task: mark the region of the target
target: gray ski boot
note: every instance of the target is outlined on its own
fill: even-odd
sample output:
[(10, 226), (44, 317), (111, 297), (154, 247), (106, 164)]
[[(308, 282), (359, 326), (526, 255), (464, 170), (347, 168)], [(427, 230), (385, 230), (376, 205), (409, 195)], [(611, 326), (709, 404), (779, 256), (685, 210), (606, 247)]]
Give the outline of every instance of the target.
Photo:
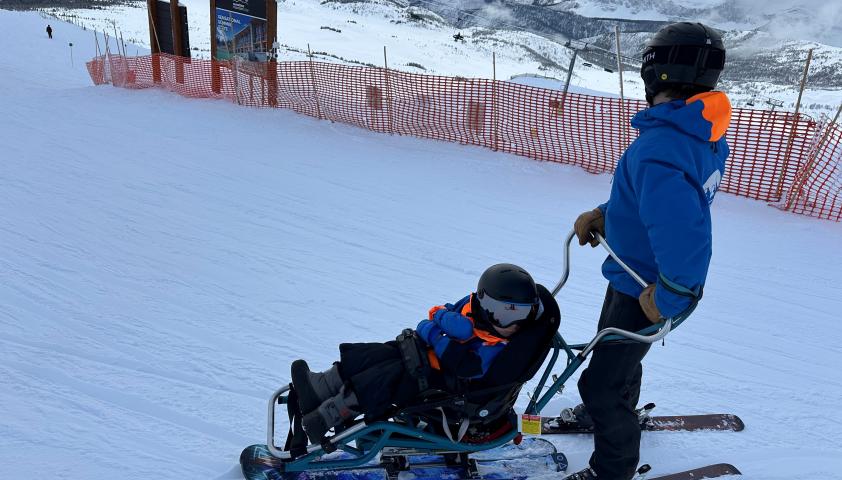
[(347, 387), (342, 387), (340, 392), (334, 396), (326, 400), (316, 409), (309, 413), (304, 415), (302, 421), (304, 429), (311, 443), (319, 443), (331, 428), (338, 426), (349, 420), (353, 419), (361, 413), (358, 410), (359, 406), (355, 393)]
[(305, 415), (317, 409), (323, 402), (339, 393), (344, 383), (335, 364), (329, 369), (322, 373), (311, 372), (305, 360), (295, 360), (291, 366), (291, 377), (293, 386), (298, 396), (298, 402), (301, 413)]

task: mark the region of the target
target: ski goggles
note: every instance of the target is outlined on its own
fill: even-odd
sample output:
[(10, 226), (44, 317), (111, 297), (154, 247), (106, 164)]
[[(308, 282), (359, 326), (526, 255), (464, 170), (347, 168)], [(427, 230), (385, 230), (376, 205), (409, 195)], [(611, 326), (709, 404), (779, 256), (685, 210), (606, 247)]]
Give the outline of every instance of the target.
[(501, 327), (505, 328), (532, 319), (539, 308), (537, 303), (514, 303), (498, 300), (486, 294), (479, 299), (480, 306), (486, 311), (489, 316), (489, 321)]

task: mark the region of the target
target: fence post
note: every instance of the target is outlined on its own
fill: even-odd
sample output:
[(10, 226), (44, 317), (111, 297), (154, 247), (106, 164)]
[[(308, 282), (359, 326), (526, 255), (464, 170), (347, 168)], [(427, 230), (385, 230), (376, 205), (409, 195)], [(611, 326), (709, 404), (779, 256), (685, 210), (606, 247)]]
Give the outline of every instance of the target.
[(389, 133), (394, 133), (392, 99), (391, 85), (386, 50), (386, 46), (383, 47), (385, 73), (386, 93), (387, 116), (388, 128)]
[(568, 69), (568, 71), (562, 94), (562, 99), (560, 107), (560, 110), (563, 110), (572, 76), (575, 67), (575, 63), (578, 55), (578, 50), (571, 48), (573, 52)]
[(621, 56), (621, 48), (619, 24), (615, 25), (616, 49), (616, 55), (619, 78), (620, 110), (620, 119), (621, 139), (624, 149), (628, 144), (626, 119), (626, 103), (624, 97), (623, 72)]
[(311, 77), (311, 81), (313, 89), (314, 97), (315, 103), (316, 101), (317, 117), (318, 119), (322, 119), (323, 117), (321, 112), (319, 99), (314, 70), (313, 62), (312, 58), (313, 56), (308, 42), (307, 47), (309, 66)]
[(492, 74), (492, 119), (494, 128), (493, 133), (493, 150), (497, 151), (499, 147), (499, 124), (498, 109), (497, 86), (498, 86), (496, 78), (496, 52), (492, 52), (492, 63), (493, 69)]
[(796, 179), (793, 183), (793, 187), (785, 205), (785, 210), (790, 210), (794, 205), (795, 200), (799, 197), (803, 188), (816, 166), (816, 158), (823, 145), (828, 141), (830, 134), (842, 113), (842, 105), (841, 103), (834, 117), (826, 126), (824, 134), (817, 144), (809, 158), (807, 163)]
[(107, 70), (107, 76), (110, 77), (110, 83), (114, 86), (119, 86), (114, 83), (113, 71), (111, 63), (110, 41), (107, 35), (107, 31), (104, 29), (103, 31), (104, 45), (103, 44), (104, 50), (103, 49), (104, 60), (103, 64), (104, 68), (104, 78)]
[(809, 49), (807, 58), (800, 85), (799, 92), (792, 121), (792, 127), (788, 139), (787, 146), (785, 151), (783, 163), (778, 184), (776, 190), (775, 195), (779, 201), (782, 196), (784, 182), (789, 166), (796, 131), (798, 123), (798, 118), (802, 96), (806, 85), (807, 76), (813, 53), (813, 48)]
[(157, 2), (154, 0), (147, 0), (147, 10), (149, 18), (151, 51), (153, 74), (153, 83), (161, 83), (161, 76), (160, 55), (155, 55), (160, 53), (160, 43), (155, 23), (155, 18), (157, 10)]

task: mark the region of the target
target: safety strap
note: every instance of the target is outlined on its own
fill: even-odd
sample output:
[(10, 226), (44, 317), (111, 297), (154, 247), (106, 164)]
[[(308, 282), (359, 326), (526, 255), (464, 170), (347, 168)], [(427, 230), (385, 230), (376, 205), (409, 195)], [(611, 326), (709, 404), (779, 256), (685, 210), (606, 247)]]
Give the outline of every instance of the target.
[(700, 287), (695, 290), (691, 290), (668, 279), (663, 273), (659, 273), (659, 279), (666, 289), (675, 294), (696, 299), (701, 299), (702, 295), (702, 288)]
[(284, 447), (284, 451), (289, 451), (292, 457), (295, 458), (307, 454), (308, 438), (303, 428), (302, 421), (302, 417), (298, 401), (297, 394), (294, 388), (290, 388), (287, 398), (287, 409), (290, 427)]
[(442, 428), (445, 434), (451, 442), (457, 443), (461, 441), (467, 431), (469, 427), (470, 423), (468, 418), (463, 418), (460, 423), (458, 431), (458, 435), (456, 440), (453, 438), (446, 415), (442, 407), (436, 408), (440, 411), (442, 418)]
[(696, 308), (703, 295), (703, 286), (699, 286), (697, 289), (693, 290), (687, 288), (668, 279), (663, 273), (659, 273), (659, 282), (668, 291), (676, 295), (686, 297), (691, 299), (691, 302), (686, 309), (674, 317), (674, 321), (686, 319)]
[(416, 339), (416, 332), (411, 329), (405, 329), (396, 339), (400, 350), (404, 366), (408, 373), (417, 381), (420, 393), (428, 390), (429, 386), (427, 375), (430, 369), (429, 361), (425, 353), (418, 346)]

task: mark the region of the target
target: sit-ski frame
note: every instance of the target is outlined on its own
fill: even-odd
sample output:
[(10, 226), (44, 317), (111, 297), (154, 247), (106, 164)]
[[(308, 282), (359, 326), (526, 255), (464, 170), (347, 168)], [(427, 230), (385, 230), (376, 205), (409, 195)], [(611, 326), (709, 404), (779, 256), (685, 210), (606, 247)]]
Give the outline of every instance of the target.
[[(478, 444), (462, 443), (443, 436), (395, 422), (379, 421), (368, 424), (361, 421), (318, 444), (310, 444), (303, 455), (293, 458), (290, 452), (282, 450), (274, 444), (275, 428), (275, 404), (287, 404), (290, 384), (275, 391), (269, 402), (268, 417), (267, 449), (279, 461), (275, 464), (285, 472), (295, 472), (319, 470), (346, 470), (360, 467), (371, 461), (384, 449), (389, 449), (390, 453), (403, 455), (424, 454), (464, 454), (491, 449), (504, 445), (516, 437), (519, 433), (516, 428), (488, 443)], [(568, 345), (557, 331), (554, 336), (552, 355), (524, 413), (537, 416), (554, 395), (561, 391), (566, 381), (584, 362), (589, 354), (599, 343), (613, 341), (630, 341), (650, 344), (661, 340), (684, 320), (684, 316), (665, 320), (637, 332), (633, 332), (611, 327), (600, 330), (592, 340), (585, 344)], [(572, 231), (567, 234), (565, 243), (563, 275), (551, 293), (555, 297), (568, 280), (570, 269), (570, 245), (576, 234)], [(601, 235), (595, 233), (597, 239), (611, 257), (642, 286), (646, 287), (647, 283), (617, 256)], [(542, 392), (562, 349), (567, 355), (566, 367), (542, 396)], [(324, 454), (335, 450), (341, 450), (352, 456), (339, 459), (320, 459)], [(351, 442), (366, 448), (352, 447)]]

